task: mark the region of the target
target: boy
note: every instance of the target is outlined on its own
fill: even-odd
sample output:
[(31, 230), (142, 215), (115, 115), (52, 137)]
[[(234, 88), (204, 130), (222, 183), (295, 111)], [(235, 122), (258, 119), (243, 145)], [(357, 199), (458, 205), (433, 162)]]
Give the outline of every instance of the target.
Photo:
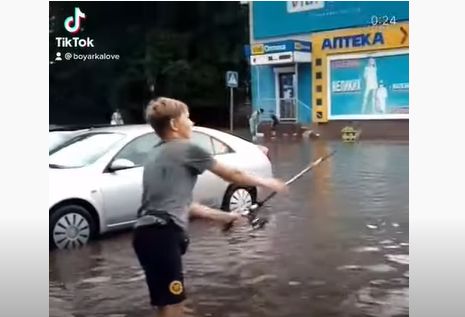
[(206, 151), (190, 142), (193, 123), (190, 119), (187, 105), (180, 101), (168, 98), (159, 98), (149, 103), (146, 114), (147, 120), (162, 141), (149, 155), (144, 167), (142, 203), (134, 234), (133, 245), (140, 263), (145, 273), (152, 306), (158, 306), (159, 316), (168, 317), (183, 316), (183, 302), (186, 298), (184, 288), (181, 257), (188, 248), (187, 229), (190, 216), (215, 220), (226, 223), (238, 220), (241, 216), (235, 213), (228, 213), (201, 205), (192, 201), (193, 191), (198, 176), (208, 169), (228, 182), (248, 186), (262, 186), (274, 191), (284, 191), (288, 188), (282, 181), (271, 178), (267, 179), (250, 175), (219, 163)]

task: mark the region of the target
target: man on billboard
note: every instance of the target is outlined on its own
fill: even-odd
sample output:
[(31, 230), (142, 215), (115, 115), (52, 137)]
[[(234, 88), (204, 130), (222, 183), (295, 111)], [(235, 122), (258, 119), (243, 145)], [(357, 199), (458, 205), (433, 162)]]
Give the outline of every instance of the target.
[(377, 71), (376, 62), (374, 58), (369, 58), (367, 66), (365, 66), (364, 73), (363, 77), (365, 82), (365, 86), (364, 95), (361, 114), (367, 114), (367, 104), (370, 99), (371, 114), (375, 112), (375, 94), (378, 87)]

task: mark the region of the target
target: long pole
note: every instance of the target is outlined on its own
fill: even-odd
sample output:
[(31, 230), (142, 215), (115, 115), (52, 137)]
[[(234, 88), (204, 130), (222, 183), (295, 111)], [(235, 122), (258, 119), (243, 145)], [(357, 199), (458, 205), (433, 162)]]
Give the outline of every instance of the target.
[(233, 89), (234, 88), (230, 87), (230, 132), (233, 132)]
[[(272, 192), (262, 201), (252, 205), (248, 209), (244, 210), (238, 210), (234, 211), (240, 213), (244, 216), (249, 218), (249, 221), (254, 228), (260, 228), (264, 226), (267, 222), (266, 218), (261, 218), (256, 215), (257, 209), (262, 206), (266, 202), (277, 194), (277, 192)], [(286, 182), (286, 185), (289, 185), (314, 168), (327, 159), (333, 155), (336, 151), (335, 150), (330, 153), (320, 158), (313, 162)], [(231, 229), (234, 222), (232, 222), (227, 224), (223, 227), (223, 231), (227, 231)]]
[[(298, 179), (319, 164), (335, 154), (336, 150), (333, 150), (333, 151), (326, 155), (321, 157), (315, 161), (313, 162), (285, 183), (287, 185), (289, 185)], [(259, 202), (257, 202), (257, 204), (251, 206), (250, 208), (252, 211), (263, 205), (266, 202), (277, 194), (277, 192), (273, 192), (267, 196), (263, 201)]]

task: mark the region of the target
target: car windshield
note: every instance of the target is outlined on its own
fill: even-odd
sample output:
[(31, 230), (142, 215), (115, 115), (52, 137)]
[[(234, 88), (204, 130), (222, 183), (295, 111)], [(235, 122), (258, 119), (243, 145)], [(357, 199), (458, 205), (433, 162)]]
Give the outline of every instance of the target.
[(49, 157), (49, 167), (54, 168), (77, 168), (87, 166), (92, 164), (108, 151), (113, 145), (124, 137), (124, 134), (112, 133), (89, 133), (74, 138), (52, 153)]
[(61, 145), (65, 143), (67, 141), (71, 139), (75, 136), (76, 136), (78, 132), (74, 131), (67, 132), (59, 131), (55, 131), (53, 132), (49, 132), (49, 154), (51, 153)]
[(50, 133), (49, 136), (49, 152), (57, 147), (65, 138), (63, 135), (56, 133)]

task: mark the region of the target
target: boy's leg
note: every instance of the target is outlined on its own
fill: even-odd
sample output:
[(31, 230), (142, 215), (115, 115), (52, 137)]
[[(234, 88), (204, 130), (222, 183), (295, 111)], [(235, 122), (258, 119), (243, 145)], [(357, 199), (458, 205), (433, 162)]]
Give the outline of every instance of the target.
[(140, 263), (144, 271), (151, 301), (151, 305), (159, 308), (161, 316), (177, 316), (179, 309), (182, 313), (183, 308), (182, 304), (186, 297), (185, 294), (180, 245), (181, 237), (181, 233), (175, 229), (169, 228), (136, 228), (134, 239), (134, 247)]
[(159, 310), (157, 315), (155, 316), (162, 317), (180, 317), (184, 316), (184, 302), (176, 304), (159, 307)]

